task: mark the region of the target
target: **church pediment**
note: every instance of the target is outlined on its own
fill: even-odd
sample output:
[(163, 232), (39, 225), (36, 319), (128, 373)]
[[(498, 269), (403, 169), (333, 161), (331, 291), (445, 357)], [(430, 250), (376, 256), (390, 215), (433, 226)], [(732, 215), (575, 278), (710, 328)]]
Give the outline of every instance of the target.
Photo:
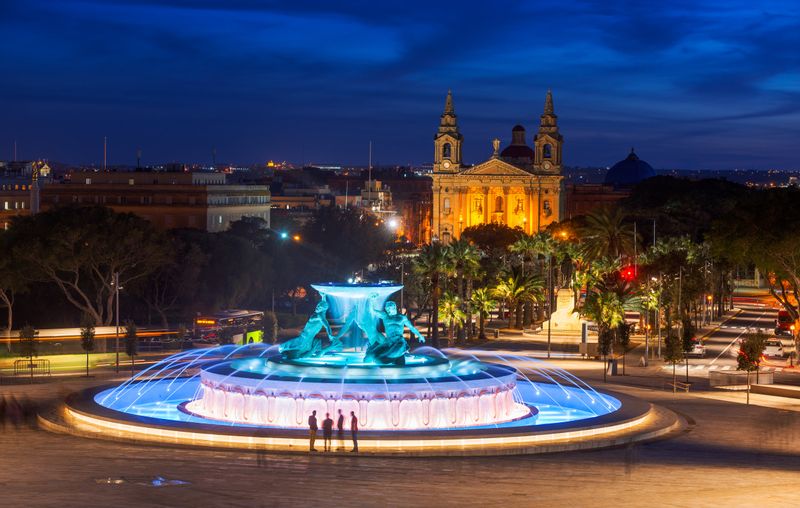
[(459, 174), (474, 176), (474, 175), (489, 176), (522, 176), (529, 177), (533, 175), (531, 173), (500, 159), (491, 159), (459, 173)]

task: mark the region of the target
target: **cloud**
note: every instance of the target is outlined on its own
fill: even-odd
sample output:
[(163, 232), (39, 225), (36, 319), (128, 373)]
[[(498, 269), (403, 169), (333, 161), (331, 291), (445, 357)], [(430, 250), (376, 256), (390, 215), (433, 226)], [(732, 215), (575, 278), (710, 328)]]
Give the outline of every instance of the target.
[[(152, 136), (146, 152), (167, 160), (204, 157), (208, 149), (195, 146), (210, 139), (241, 163), (273, 158), (360, 162), (358, 147), (373, 138), (384, 161), (425, 163), (431, 157), (431, 141), (446, 90), (452, 87), (466, 140), (465, 155), (474, 161), (486, 156), (488, 140), (520, 122), (535, 130), (546, 88), (553, 88), (567, 146), (564, 158), (573, 163), (607, 165), (634, 144), (657, 154), (656, 167), (709, 167), (731, 162), (728, 155), (755, 133), (776, 140), (762, 159), (765, 165), (784, 167), (795, 165), (793, 144), (782, 135), (798, 118), (796, 83), (800, 70), (800, 13), (795, 2), (693, 1), (676, 0), (671, 2), (603, 1), (478, 3), (278, 1), (30, 0), (0, 2), (0, 54), (8, 56), (6, 77), (0, 81), (0, 105), (12, 120), (0, 126), (0, 144), (23, 135), (46, 157), (84, 162), (97, 155), (77, 137), (64, 138), (64, 123), (94, 139), (114, 126), (116, 139), (141, 139), (157, 123), (181, 127), (171, 136)], [(681, 152), (674, 150), (675, 139), (680, 139)]]

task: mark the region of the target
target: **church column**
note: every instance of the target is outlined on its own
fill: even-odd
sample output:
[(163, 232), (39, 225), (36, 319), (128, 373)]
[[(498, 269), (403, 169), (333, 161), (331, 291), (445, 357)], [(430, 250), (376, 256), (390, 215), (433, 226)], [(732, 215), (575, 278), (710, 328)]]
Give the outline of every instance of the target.
[(542, 188), (541, 177), (537, 177), (538, 186), (536, 204), (536, 229), (537, 233), (541, 231), (541, 226), (542, 204)]
[(533, 218), (534, 220), (533, 212), (534, 208), (533, 191), (530, 187), (525, 187), (527, 217), (526, 226), (526, 233), (533, 234), (533, 229), (534, 225)]
[(503, 209), (504, 217), (504, 223), (506, 226), (510, 226), (509, 219), (509, 214), (510, 214), (509, 210), (510, 206), (509, 197), (509, 188), (506, 186), (503, 187), (504, 211)]
[(455, 218), (458, 222), (458, 238), (460, 239), (464, 226), (465, 216), (464, 218), (465, 210), (465, 190), (462, 186), (457, 189), (458, 193), (458, 204), (457, 215)]
[(483, 187), (484, 199), (483, 212), (484, 216), (483, 221), (484, 224), (488, 224), (490, 222), (489, 219), (489, 187)]

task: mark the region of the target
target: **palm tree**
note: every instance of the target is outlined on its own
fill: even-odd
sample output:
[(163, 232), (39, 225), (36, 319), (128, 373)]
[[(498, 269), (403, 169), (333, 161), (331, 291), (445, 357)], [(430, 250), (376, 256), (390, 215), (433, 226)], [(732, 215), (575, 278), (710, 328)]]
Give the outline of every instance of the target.
[(478, 288), (471, 294), (471, 300), (472, 308), (479, 313), (479, 340), (486, 340), (485, 331), (485, 321), (487, 314), (491, 312), (497, 306), (497, 301), (492, 296), (491, 291), (487, 288)]
[(431, 283), (432, 302), (431, 307), (432, 343), (433, 347), (439, 348), (439, 300), (441, 287), (440, 284), (441, 276), (447, 273), (448, 269), (447, 249), (438, 242), (433, 242), (422, 248), (419, 255), (414, 261), (413, 269), (417, 274), (429, 279)]
[(449, 342), (453, 341), (453, 334), (455, 327), (463, 325), (467, 315), (463, 312), (461, 298), (450, 292), (446, 292), (442, 297), (439, 306), (439, 312), (442, 321), (448, 328), (448, 338)]
[(625, 223), (625, 214), (620, 207), (614, 208), (604, 208), (586, 215), (586, 224), (580, 229), (581, 242), (586, 256), (591, 260), (605, 258), (616, 259), (633, 253), (635, 242), (633, 229), (630, 224)]
[(509, 328), (512, 322), (511, 315), (512, 311), (515, 318), (515, 327), (522, 329), (522, 307), (523, 303), (529, 301), (540, 302), (544, 299), (543, 285), (540, 277), (532, 276), (523, 276), (521, 272), (516, 270), (512, 270), (500, 279), (493, 290), (492, 295), (505, 303), (509, 310)]
[[(480, 250), (465, 239), (460, 239), (450, 244), (447, 248), (447, 254), (448, 262), (452, 271), (456, 278), (457, 287), (456, 294), (461, 300), (464, 313), (468, 316), (470, 324), (472, 314), (469, 309), (470, 299), (470, 295), (472, 288), (472, 280), (476, 276), (480, 269), (480, 261), (482, 254)], [(463, 327), (459, 326), (458, 331), (459, 341), (464, 340)]]
[[(613, 356), (613, 341), (620, 336), (619, 328), (625, 325), (625, 311), (640, 309), (642, 304), (641, 299), (633, 290), (629, 283), (615, 281), (612, 285), (605, 282), (598, 283), (587, 297), (582, 313), (598, 325), (598, 339), (600, 351), (607, 363), (608, 356)], [(626, 351), (623, 344), (623, 356)]]

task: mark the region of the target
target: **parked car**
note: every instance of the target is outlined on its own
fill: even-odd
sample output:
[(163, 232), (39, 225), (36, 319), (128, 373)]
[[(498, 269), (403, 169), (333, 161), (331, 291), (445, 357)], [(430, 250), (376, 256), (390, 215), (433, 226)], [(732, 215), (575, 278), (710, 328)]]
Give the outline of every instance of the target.
[(693, 339), (692, 350), (686, 355), (689, 356), (703, 358), (706, 354), (706, 348), (703, 344), (701, 340), (697, 339)]
[(782, 342), (779, 340), (767, 340), (763, 355), (767, 357), (775, 357), (784, 358), (784, 352)]

